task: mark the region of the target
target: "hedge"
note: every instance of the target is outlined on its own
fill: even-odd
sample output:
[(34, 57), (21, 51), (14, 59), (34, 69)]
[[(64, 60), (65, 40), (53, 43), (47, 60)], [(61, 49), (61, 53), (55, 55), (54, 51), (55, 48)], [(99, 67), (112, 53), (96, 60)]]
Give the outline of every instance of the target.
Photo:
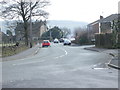
[(96, 47), (101, 48), (120, 48), (120, 34), (118, 34), (118, 43), (116, 43), (116, 39), (113, 33), (107, 33), (103, 34), (95, 34), (95, 43)]

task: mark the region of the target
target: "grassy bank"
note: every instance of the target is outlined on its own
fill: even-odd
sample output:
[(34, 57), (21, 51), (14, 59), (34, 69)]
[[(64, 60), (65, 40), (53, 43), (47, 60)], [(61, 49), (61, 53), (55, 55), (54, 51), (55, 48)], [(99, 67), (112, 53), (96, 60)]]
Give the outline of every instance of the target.
[(4, 46), (0, 47), (1, 51), (1, 53), (0, 51), (1, 57), (13, 56), (11, 55), (17, 54), (23, 51), (28, 49), (28, 47), (24, 45), (20, 45), (22, 46)]

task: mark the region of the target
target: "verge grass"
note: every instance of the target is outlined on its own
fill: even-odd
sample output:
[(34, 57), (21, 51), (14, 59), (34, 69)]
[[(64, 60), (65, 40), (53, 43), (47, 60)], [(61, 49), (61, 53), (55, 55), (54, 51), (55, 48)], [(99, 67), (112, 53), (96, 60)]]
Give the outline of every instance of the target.
[(15, 46), (11, 45), (13, 46), (4, 46), (0, 47), (2, 50), (0, 52), (1, 55), (0, 56), (3, 57), (11, 56), (19, 53), (23, 51), (28, 49), (28, 47), (24, 45), (20, 46)]

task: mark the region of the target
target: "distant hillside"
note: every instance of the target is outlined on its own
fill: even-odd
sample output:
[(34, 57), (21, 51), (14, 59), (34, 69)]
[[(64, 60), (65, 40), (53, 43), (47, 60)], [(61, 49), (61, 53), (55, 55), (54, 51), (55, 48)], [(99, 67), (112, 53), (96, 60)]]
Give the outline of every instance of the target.
[(49, 20), (48, 23), (48, 25), (52, 27), (57, 26), (61, 28), (65, 27), (70, 29), (73, 30), (76, 28), (81, 27), (83, 27), (87, 25), (89, 23), (76, 21), (62, 20)]

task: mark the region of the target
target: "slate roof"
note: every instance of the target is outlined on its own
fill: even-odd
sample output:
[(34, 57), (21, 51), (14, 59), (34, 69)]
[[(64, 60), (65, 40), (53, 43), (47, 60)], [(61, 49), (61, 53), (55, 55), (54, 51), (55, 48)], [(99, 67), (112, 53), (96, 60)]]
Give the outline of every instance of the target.
[(96, 23), (105, 22), (109, 22), (114, 20), (118, 20), (118, 16), (120, 16), (120, 14), (113, 14), (105, 18), (97, 20), (87, 25), (91, 25)]
[(114, 20), (118, 20), (118, 14), (113, 14), (109, 16), (100, 20), (100, 22), (109, 22)]

